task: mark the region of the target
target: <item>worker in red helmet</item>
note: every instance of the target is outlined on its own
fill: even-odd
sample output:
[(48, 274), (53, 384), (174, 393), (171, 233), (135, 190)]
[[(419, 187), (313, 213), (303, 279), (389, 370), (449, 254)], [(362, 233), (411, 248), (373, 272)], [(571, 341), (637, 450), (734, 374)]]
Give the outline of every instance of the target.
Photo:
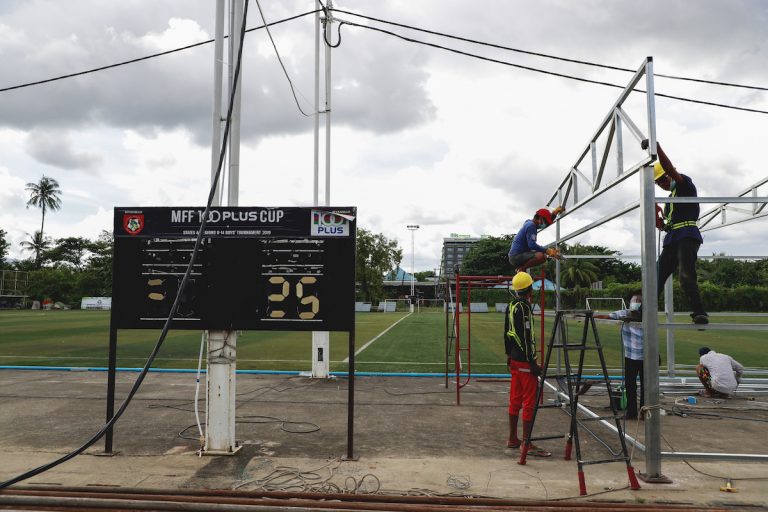
[(515, 236), (508, 254), (508, 259), (517, 272), (525, 272), (528, 268), (537, 266), (545, 262), (548, 256), (560, 260), (560, 252), (554, 248), (545, 248), (539, 245), (536, 240), (538, 231), (552, 224), (558, 215), (564, 210), (561, 205), (551, 211), (544, 208), (537, 210), (533, 218), (526, 221)]

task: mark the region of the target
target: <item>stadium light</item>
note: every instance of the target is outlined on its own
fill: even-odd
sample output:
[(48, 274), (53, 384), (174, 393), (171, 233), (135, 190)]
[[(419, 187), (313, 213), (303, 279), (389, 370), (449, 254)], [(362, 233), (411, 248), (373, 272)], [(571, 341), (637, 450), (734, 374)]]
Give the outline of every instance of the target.
[(414, 310), (413, 298), (415, 294), (415, 265), (414, 261), (415, 251), (415, 231), (419, 229), (419, 225), (412, 224), (406, 226), (411, 232), (412, 243), (411, 260), (411, 307), (410, 309), (412, 313)]

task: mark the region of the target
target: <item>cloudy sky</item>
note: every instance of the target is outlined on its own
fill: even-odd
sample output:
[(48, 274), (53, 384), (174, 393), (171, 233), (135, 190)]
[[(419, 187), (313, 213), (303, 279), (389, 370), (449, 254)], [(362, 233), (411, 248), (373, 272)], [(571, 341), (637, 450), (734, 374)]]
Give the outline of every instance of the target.
[[(411, 237), (405, 225), (416, 223), (416, 270), (438, 267), (442, 238), (452, 233), (500, 235), (513, 232), (551, 197), (618, 97), (619, 90), (481, 60), (406, 41), (368, 29), (344, 25), (339, 48), (332, 49), (332, 204), (358, 206), (359, 225), (398, 240), (404, 250), (404, 266), (410, 269)], [(40, 211), (26, 206), (25, 185), (45, 175), (57, 179), (62, 189), (62, 209), (46, 216), (46, 235), (96, 237), (102, 229), (111, 229), (113, 206), (203, 205), (207, 198), (210, 175), (213, 76), (213, 44), (59, 81), (0, 92), (0, 227), (8, 233), (12, 257), (27, 257), (18, 244), (40, 227)], [(333, 4), (337, 9), (517, 49), (637, 70), (646, 56), (653, 56), (656, 73), (768, 87), (768, 3), (757, 1), (549, 1), (360, 0)], [(0, 89), (122, 62), (213, 38), (214, 2), (201, 0), (133, 0), (118, 2), (75, 0), (0, 1)], [(244, 50), (240, 205), (267, 206), (311, 205), (313, 196), (313, 119), (300, 114), (264, 29), (248, 33)], [(768, 115), (656, 98), (658, 137), (678, 170), (693, 177), (701, 196), (734, 196), (766, 176)], [(338, 13), (338, 18), (513, 64), (623, 85), (631, 74), (476, 45)], [(314, 94), (314, 16), (306, 16), (275, 26), (271, 31), (304, 110), (311, 113)], [(768, 91), (656, 78), (656, 92), (768, 112)], [(768, 255), (765, 220), (756, 220), (707, 233), (700, 254)], [(638, 255), (638, 213), (634, 212), (575, 239)], [(632, 179), (562, 221), (564, 234), (638, 199), (637, 179)], [(269, 22), (312, 11), (312, 0), (260, 0)], [(642, 129), (646, 125), (644, 95), (635, 92), (626, 109)], [(248, 28), (263, 24), (254, 1), (250, 4)], [(625, 134), (629, 153), (640, 148)], [(546, 232), (539, 238), (547, 243), (554, 234)]]

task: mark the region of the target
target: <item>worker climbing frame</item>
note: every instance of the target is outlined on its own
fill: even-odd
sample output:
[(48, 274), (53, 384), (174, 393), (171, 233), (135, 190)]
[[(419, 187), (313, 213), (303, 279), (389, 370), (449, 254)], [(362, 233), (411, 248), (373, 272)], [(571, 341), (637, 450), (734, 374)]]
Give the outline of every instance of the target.
[[(630, 488), (637, 491), (640, 487), (630, 460), (621, 423), (622, 414), (617, 409), (615, 402), (611, 398), (614, 394), (612, 389), (602, 348), (596, 328), (592, 310), (560, 310), (556, 312), (554, 324), (544, 359), (530, 430), (526, 432), (522, 442), (519, 464), (525, 465), (529, 448), (533, 441), (564, 438), (562, 434), (533, 437), (535, 423), (540, 408), (553, 407), (561, 407), (558, 403), (545, 405), (542, 403), (544, 383), (547, 378), (554, 379), (560, 382), (565, 382), (565, 391), (568, 397), (570, 423), (564, 450), (564, 460), (571, 460), (572, 449), (575, 443), (577, 470), (580, 495), (587, 495), (584, 473), (584, 466), (589, 465), (622, 462), (626, 464)], [(608, 391), (607, 398), (611, 412), (610, 416), (579, 418), (579, 391), (586, 382), (582, 377), (586, 351), (596, 350), (602, 371), (602, 379)], [(579, 428), (581, 421), (608, 420), (615, 422), (617, 435), (621, 448), (620, 454), (603, 459), (586, 460), (583, 456), (579, 440)], [(584, 316), (581, 340), (577, 343), (569, 343), (567, 336), (567, 329), (561, 328), (566, 314)], [(566, 373), (562, 374), (556, 372), (550, 375), (549, 370), (553, 349), (562, 350)], [(579, 359), (574, 372), (571, 352), (577, 353)], [(590, 329), (592, 334), (592, 344), (588, 344)], [(564, 331), (565, 336), (557, 335)]]

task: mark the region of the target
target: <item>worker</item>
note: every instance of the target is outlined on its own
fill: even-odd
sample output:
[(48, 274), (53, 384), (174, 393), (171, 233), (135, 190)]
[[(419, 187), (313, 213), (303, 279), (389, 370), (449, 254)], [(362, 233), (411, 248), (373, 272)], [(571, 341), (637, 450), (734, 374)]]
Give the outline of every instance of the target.
[(630, 299), (629, 309), (619, 310), (609, 314), (595, 314), (594, 318), (619, 320), (623, 322), (621, 326), (621, 336), (624, 354), (624, 375), (627, 400), (626, 415), (626, 420), (636, 420), (638, 416), (637, 381), (638, 376), (640, 380), (640, 409), (644, 404), (644, 377), (643, 373), (644, 363), (644, 331), (641, 323), (642, 319), (642, 299), (640, 293), (636, 292)]
[[(698, 251), (703, 240), (697, 224), (700, 210), (698, 203), (667, 203), (660, 217), (661, 208), (657, 206), (657, 228), (666, 232), (657, 264), (658, 274), (657, 291), (661, 292), (667, 280), (674, 271), (678, 270), (680, 285), (692, 308), (691, 318), (695, 324), (708, 324), (709, 320), (703, 306), (697, 282), (696, 264)], [(678, 173), (657, 141), (658, 160), (654, 165), (654, 178), (656, 185), (667, 191), (671, 191), (670, 197), (697, 197), (697, 189), (689, 176)], [(640, 146), (647, 149), (647, 139)]]
[(538, 209), (532, 219), (526, 220), (514, 238), (508, 253), (508, 259), (515, 269), (515, 272), (523, 272), (530, 268), (544, 263), (548, 257), (560, 259), (560, 252), (555, 248), (545, 248), (537, 244), (537, 234), (539, 230), (551, 225), (559, 214), (565, 210), (561, 205), (550, 212), (547, 208)]
[[(534, 408), (539, 384), (539, 377), (543, 373), (537, 362), (533, 324), (533, 317), (531, 305), (533, 279), (528, 273), (519, 272), (513, 277), (511, 285), (515, 295), (508, 305), (505, 312), (504, 339), (508, 367), (511, 374), (508, 414), (509, 418), (509, 434), (507, 442), (507, 448), (519, 448), (522, 440), (517, 436), (519, 416), (522, 408), (523, 426), (523, 439), (530, 439)], [(528, 455), (540, 457), (550, 457), (551, 453), (537, 446), (533, 445), (529, 442)]]
[(700, 359), (699, 364), (696, 368), (696, 372), (705, 389), (699, 391), (699, 395), (709, 398), (727, 398), (734, 393), (740, 383), (744, 371), (744, 367), (730, 356), (716, 352), (708, 347), (701, 347), (699, 350)]

